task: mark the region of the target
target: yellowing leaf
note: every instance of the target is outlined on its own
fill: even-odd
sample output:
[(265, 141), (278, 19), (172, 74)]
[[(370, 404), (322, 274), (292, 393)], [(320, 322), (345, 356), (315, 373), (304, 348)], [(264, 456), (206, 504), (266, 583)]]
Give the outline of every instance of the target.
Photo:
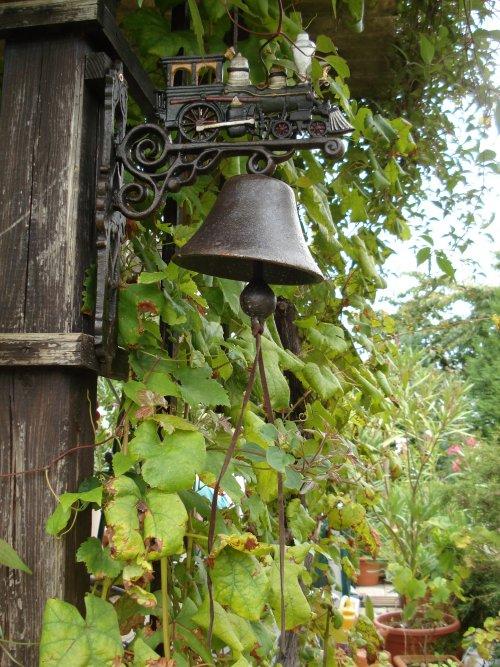
[(111, 553), (118, 558), (125, 560), (132, 560), (141, 555), (145, 555), (145, 548), (139, 528), (138, 504), (141, 499), (141, 495), (139, 489), (133, 480), (125, 476), (111, 479), (107, 486), (107, 490), (110, 498), (105, 507), (105, 516), (110, 535)]
[(144, 540), (148, 549), (148, 560), (156, 560), (164, 556), (182, 553), (184, 549), (183, 540), (188, 519), (188, 515), (184, 505), (177, 494), (164, 493), (155, 489), (151, 489), (145, 493), (145, 502), (147, 507), (144, 517), (143, 530)]
[(108, 667), (122, 664), (120, 659), (123, 655), (123, 650), (116, 612), (110, 603), (89, 594), (85, 597), (86, 616), (84, 620), (77, 609), (70, 604), (56, 599), (49, 599), (44, 610), (40, 648), (40, 667), (59, 667), (63, 665), (74, 667), (85, 667), (90, 664), (94, 667)]

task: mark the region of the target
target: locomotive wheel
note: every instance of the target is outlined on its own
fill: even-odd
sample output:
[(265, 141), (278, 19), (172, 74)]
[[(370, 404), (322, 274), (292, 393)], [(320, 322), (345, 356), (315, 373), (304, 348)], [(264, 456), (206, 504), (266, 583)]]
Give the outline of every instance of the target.
[[(219, 128), (210, 128), (209, 125), (213, 123), (217, 123), (222, 121), (220, 110), (216, 105), (206, 102), (196, 102), (188, 105), (181, 110), (178, 117), (178, 125), (181, 136), (186, 140), (193, 143), (213, 141), (218, 134)], [(199, 131), (196, 129), (197, 125), (206, 125), (206, 128)]]
[(327, 131), (327, 126), (325, 122), (320, 120), (312, 120), (309, 126), (309, 134), (313, 137), (320, 137), (325, 135)]
[(293, 128), (292, 124), (288, 121), (283, 119), (276, 119), (271, 122), (270, 129), (271, 133), (275, 138), (280, 139), (285, 139), (291, 137), (293, 134)]

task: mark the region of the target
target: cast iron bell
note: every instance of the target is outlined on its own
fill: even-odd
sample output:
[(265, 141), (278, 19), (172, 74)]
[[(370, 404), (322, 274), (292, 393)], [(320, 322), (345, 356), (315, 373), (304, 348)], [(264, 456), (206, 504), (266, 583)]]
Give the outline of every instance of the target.
[(212, 209), (204, 223), (188, 242), (175, 253), (173, 260), (179, 265), (191, 270), (223, 278), (264, 283), (289, 285), (314, 283), (323, 280), (323, 276), (308, 249), (300, 227), (293, 190), (286, 184), (269, 176), (247, 174), (233, 177), (226, 181)]

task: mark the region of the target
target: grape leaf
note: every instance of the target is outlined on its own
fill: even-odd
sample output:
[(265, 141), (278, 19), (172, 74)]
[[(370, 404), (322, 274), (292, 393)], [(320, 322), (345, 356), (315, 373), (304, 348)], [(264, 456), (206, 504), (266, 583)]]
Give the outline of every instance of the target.
[[(303, 566), (295, 561), (295, 558), (291, 556), (291, 549), (288, 547), (285, 559), (285, 578), (284, 585), (285, 615), (286, 629), (290, 630), (298, 626), (308, 622), (311, 616), (311, 610), (299, 583), (299, 577), (304, 570)], [(278, 626), (281, 624), (281, 597), (280, 576), (279, 559), (277, 556), (271, 568), (270, 577), (270, 603), (275, 615)]]
[(291, 531), (294, 538), (301, 542), (305, 542), (316, 527), (316, 523), (309, 514), (306, 509), (301, 503), (299, 498), (294, 498), (288, 502), (286, 510), (287, 519), (287, 523)]
[[(213, 634), (220, 639), (238, 654), (243, 651), (243, 646), (230, 620), (229, 615), (219, 603), (214, 600), (214, 615)], [(208, 595), (203, 601), (197, 612), (192, 616), (192, 620), (204, 629), (208, 629), (210, 623), (209, 600)]]
[(87, 570), (90, 574), (94, 574), (98, 578), (109, 577), (114, 578), (118, 576), (122, 569), (121, 563), (111, 557), (109, 548), (104, 548), (99, 540), (94, 537), (88, 537), (80, 546), (76, 554), (76, 561), (85, 563)]
[(230, 406), (230, 403), (228, 395), (219, 382), (207, 376), (212, 372), (210, 368), (181, 368), (174, 372), (175, 376), (181, 383), (181, 394), (183, 399), (192, 406), (196, 407), (200, 404), (209, 407), (214, 407), (218, 405)]
[(268, 578), (262, 566), (256, 558), (249, 554), (227, 547), (221, 551), (215, 560), (212, 576), (215, 597), (220, 604), (231, 609), (241, 617), (251, 620), (258, 620), (262, 613), (267, 598), (268, 588)]
[(88, 593), (85, 599), (86, 615), (84, 620), (75, 607), (68, 603), (57, 599), (49, 599), (45, 607), (40, 645), (40, 667), (59, 667), (63, 664), (79, 667), (90, 665), (94, 667), (108, 667), (112, 664), (121, 664), (120, 658), (124, 655), (116, 612), (111, 604)]
[(205, 463), (206, 455), (205, 443), (203, 435), (196, 431), (177, 431), (165, 438), (161, 444), (156, 442), (142, 443), (134, 448), (134, 453), (144, 461), (142, 471), (144, 480), (151, 486), (171, 493), (192, 488), (196, 474), (202, 471)]
[(145, 542), (149, 547), (148, 560), (156, 560), (165, 556), (182, 553), (184, 549), (183, 541), (188, 515), (184, 505), (177, 494), (168, 494), (151, 488), (145, 495), (145, 500), (147, 507), (144, 517), (143, 529)]

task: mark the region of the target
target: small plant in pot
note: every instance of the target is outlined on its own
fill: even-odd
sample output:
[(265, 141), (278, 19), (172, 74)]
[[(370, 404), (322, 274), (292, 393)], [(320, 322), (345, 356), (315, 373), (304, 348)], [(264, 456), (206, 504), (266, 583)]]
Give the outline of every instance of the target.
[(398, 359), (395, 397), (399, 408), (394, 420), (386, 425), (384, 444), (389, 443), (398, 474), (386, 475), (380, 502), (374, 508), (382, 543), (381, 553), (389, 560), (386, 574), (399, 596), (402, 609), (380, 615), (375, 620), (376, 627), (385, 638), (385, 647), (393, 655), (430, 653), (436, 638), (456, 632), (460, 626), (452, 611), (454, 602), (462, 597), (461, 584), (468, 575), (463, 556), (467, 541), (463, 526), (442, 501), (442, 462), (451, 443), (467, 437), (468, 414), (469, 406), (466, 389), (452, 374), (444, 374), (424, 365), (419, 358), (409, 351)]
[(427, 581), (415, 577), (409, 567), (393, 564), (389, 568), (389, 575), (402, 603), (402, 609), (382, 614), (375, 619), (375, 624), (380, 633), (385, 637), (385, 647), (393, 656), (404, 654), (428, 654), (432, 649), (433, 643), (439, 638), (457, 631), (460, 627), (460, 623), (449, 611), (449, 603), (455, 594), (460, 596), (459, 575), (449, 580), (439, 576)]

